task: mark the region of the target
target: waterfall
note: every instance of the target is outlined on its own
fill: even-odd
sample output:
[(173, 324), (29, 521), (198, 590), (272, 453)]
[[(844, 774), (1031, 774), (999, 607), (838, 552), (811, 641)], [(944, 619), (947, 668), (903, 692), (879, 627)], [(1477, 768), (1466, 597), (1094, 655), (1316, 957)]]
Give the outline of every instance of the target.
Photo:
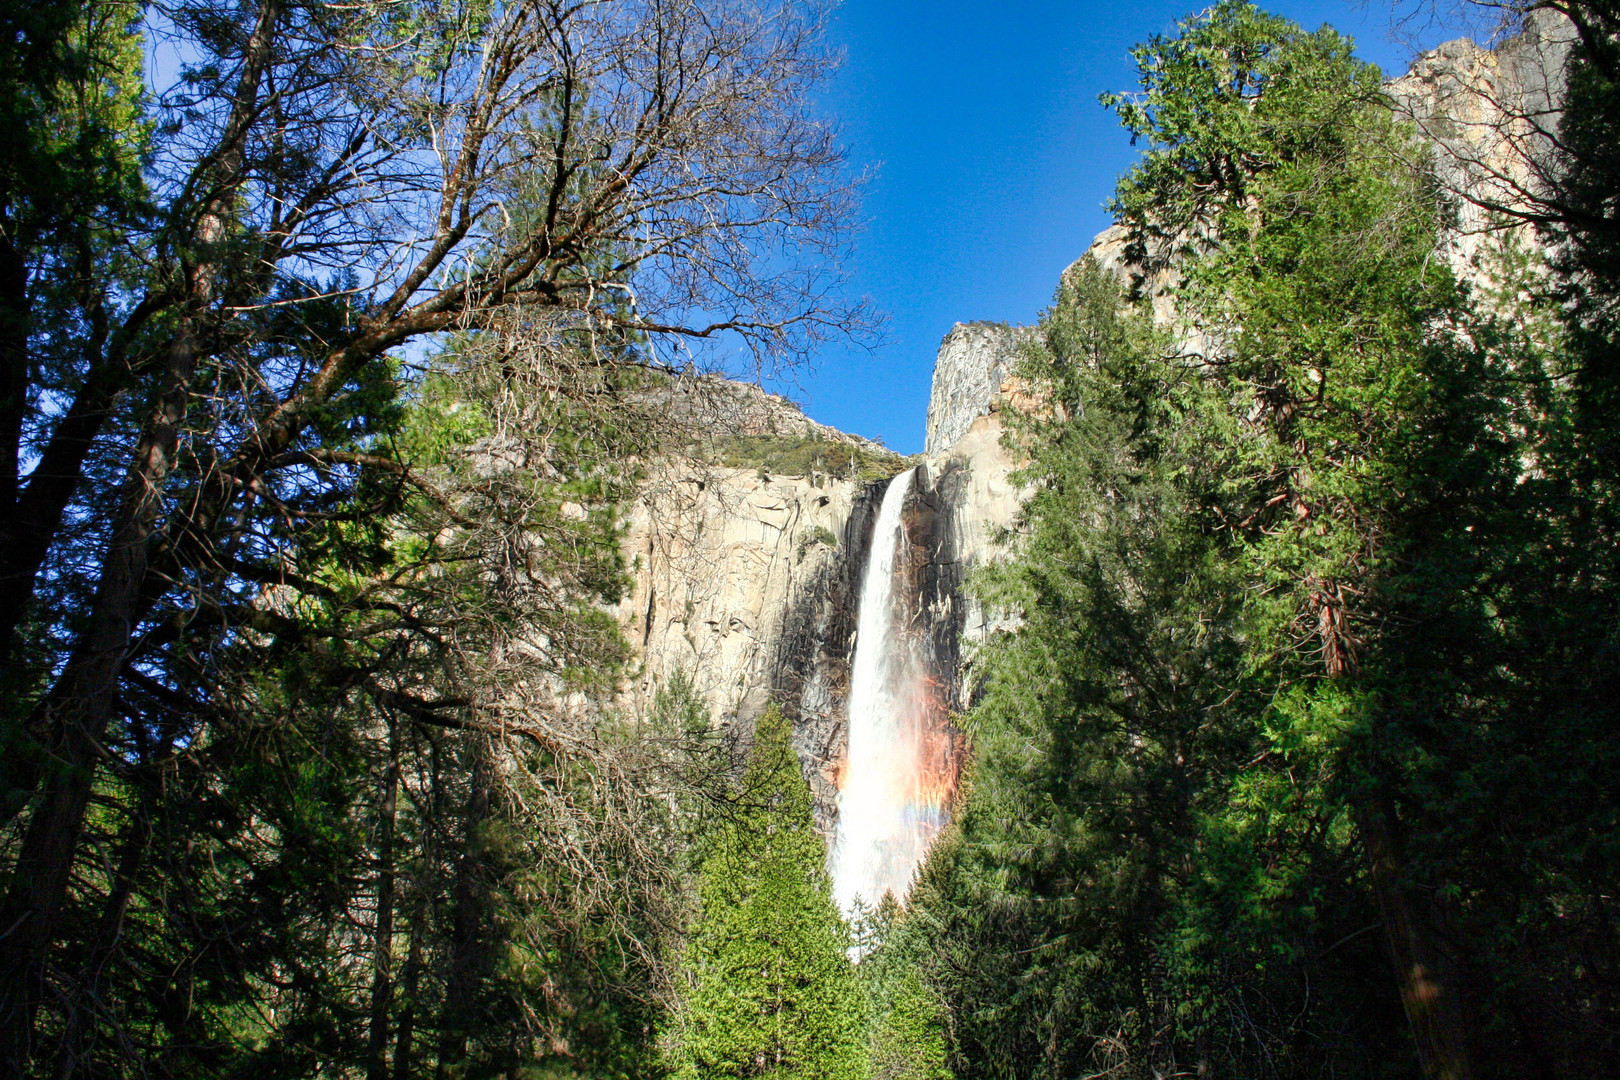
[(902, 510), (913, 484), (914, 469), (895, 476), (886, 489), (874, 528), (859, 604), (857, 631), (848, 695), (847, 756), (839, 787), (838, 818), (831, 862), (835, 898), (843, 911), (852, 912), (858, 900), (874, 908), (888, 892), (903, 901), (914, 873), (946, 819), (955, 773), (953, 746), (944, 702), (934, 678), (923, 627), (917, 625), (916, 588), (910, 571)]

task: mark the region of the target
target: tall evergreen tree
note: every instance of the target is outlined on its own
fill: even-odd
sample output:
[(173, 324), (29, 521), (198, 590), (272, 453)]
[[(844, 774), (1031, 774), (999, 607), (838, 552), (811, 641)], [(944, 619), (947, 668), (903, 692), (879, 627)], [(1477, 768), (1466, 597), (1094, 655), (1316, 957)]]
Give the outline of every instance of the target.
[(1510, 242), (1487, 255), (1472, 289), (1454, 278), (1437, 248), (1449, 210), (1410, 131), (1393, 119), (1377, 73), (1329, 28), (1312, 34), (1244, 3), (1223, 3), (1138, 49), (1142, 93), (1108, 98), (1146, 152), (1115, 201), (1138, 267), (1169, 270), (1182, 354), (1164, 356), (1094, 266), (1069, 276), (1027, 372), (1045, 405), (1019, 432), (1033, 487), (1018, 559), (980, 584), (1025, 618), (983, 656), (988, 691), (970, 718), (979, 759), (959, 832), (935, 850), (900, 933), (918, 970), (947, 993), (959, 1075), (1159, 1074), (1186, 1066), (1250, 1076), (1279, 1075), (1590, 1076), (1616, 1071), (1614, 888), (1616, 636), (1613, 559), (1612, 250), (1612, 16), (1586, 4), (1562, 5), (1581, 29), (1563, 125), (1565, 205), (1545, 228), (1561, 244), (1545, 277)]
[[(876, 910), (855, 921), (860, 933), (862, 957), (859, 971), (871, 1005), (871, 1074), (874, 1080), (953, 1080), (954, 1075), (949, 1062), (948, 1011), (919, 950), (931, 944), (929, 934), (915, 932), (902, 905), (888, 894)], [(913, 895), (924, 887), (914, 881)], [(943, 842), (948, 846), (955, 834), (948, 834)]]
[(891, 985), (873, 1029), (872, 1048), (872, 1080), (952, 1080), (944, 1023), (945, 1016), (943, 1006), (934, 992), (915, 971), (907, 971)]
[[(1138, 50), (1142, 92), (1108, 99), (1147, 152), (1120, 184), (1116, 207), (1142, 266), (1174, 268), (1181, 350), (1168, 357), (1118, 315), (1101, 274), (1085, 267), (1066, 283), (1029, 372), (1050, 407), (1023, 430), (1035, 488), (1019, 559), (989, 580), (991, 597), (1023, 612), (1024, 623), (986, 654), (987, 694), (970, 719), (980, 763), (937, 907), (962, 1059), (985, 1074), (1062, 1075), (1083, 1067), (1135, 1075), (1194, 1065), (1250, 1075), (1376, 1074), (1402, 1060), (1397, 1007), (1429, 1076), (1596, 1075), (1609, 1068), (1614, 939), (1603, 932), (1613, 789), (1613, 620), (1599, 513), (1571, 414), (1580, 398), (1549, 358), (1557, 344), (1500, 297), (1479, 305), (1436, 257), (1447, 209), (1413, 140), (1382, 99), (1379, 74), (1328, 28), (1309, 34), (1244, 2), (1225, 2)], [(991, 954), (1008, 941), (1026, 961)], [(1533, 279), (1504, 280), (1509, 297)]]
[[(1613, 818), (1616, 651), (1604, 429), (1590, 414), (1601, 380), (1579, 333), (1562, 341), (1506, 299), (1545, 288), (1506, 252), (1486, 267), (1500, 277), (1485, 303), (1451, 277), (1437, 254), (1447, 211), (1418, 146), (1381, 99), (1376, 71), (1352, 58), (1342, 37), (1275, 26), (1248, 4), (1223, 3), (1176, 41), (1157, 44), (1138, 99), (1119, 102), (1126, 125), (1151, 148), (1120, 189), (1120, 210), (1147, 236), (1155, 206), (1202, 208), (1204, 229), (1182, 252), (1189, 283), (1177, 298), (1185, 320), (1209, 345), (1212, 380), (1227, 393), (1218, 436), (1233, 455), (1219, 517), (1242, 541), (1250, 674), (1271, 696), (1265, 723), (1295, 772), (1320, 772), (1329, 804), (1343, 808), (1394, 962), (1396, 984), (1424, 1070), (1437, 1077), (1613, 1072), (1613, 1023), (1615, 941), (1607, 926)], [(1602, 288), (1597, 262), (1565, 279), (1577, 294)], [(1565, 128), (1591, 132), (1594, 122), (1578, 114)], [(1226, 75), (1209, 79), (1212, 56)]]
[(791, 742), (791, 725), (773, 704), (759, 719), (744, 775), (729, 813), (704, 842), (698, 885), (698, 908), (682, 962), (681, 1002), (670, 1035), (674, 1075), (692, 1080), (760, 1076), (825, 1080), (864, 1080), (867, 1074), (865, 1001), (849, 957), (850, 936), (833, 902), (825, 865), (825, 846), (814, 828), (810, 793)]
[[(936, 851), (920, 881), (901, 934), (935, 939), (910, 949), (953, 1006), (958, 1076), (1164, 1075), (1198, 1067), (1247, 1077), (1305, 1075), (1326, 1061), (1343, 1075), (1373, 1075), (1402, 1056), (1398, 1015), (1361, 995), (1383, 972), (1375, 939), (1329, 948), (1365, 925), (1369, 907), (1344, 844), (1345, 816), (1323, 797), (1322, 775), (1267, 753), (1265, 685), (1249, 676), (1242, 544), (1216, 515), (1233, 461), (1219, 418), (1226, 396), (1199, 363), (1178, 355), (1147, 314), (1128, 309), (1120, 283), (1090, 260), (1070, 272), (1024, 370), (1052, 407), (1018, 422), (1033, 487), (1020, 556), (979, 580), (986, 600), (1022, 612), (1022, 624), (984, 653), (985, 694), (968, 718), (978, 754), (957, 836)], [(1319, 952), (1332, 958), (1303, 971), (1302, 960)]]

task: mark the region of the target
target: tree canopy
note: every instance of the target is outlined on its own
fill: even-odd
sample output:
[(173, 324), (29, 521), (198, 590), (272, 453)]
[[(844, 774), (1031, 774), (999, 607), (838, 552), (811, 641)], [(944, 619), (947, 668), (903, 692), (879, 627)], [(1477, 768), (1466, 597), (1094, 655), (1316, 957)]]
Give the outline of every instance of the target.
[(774, 704), (760, 717), (732, 809), (700, 843), (696, 916), (687, 934), (677, 988), (680, 998), (669, 1034), (674, 1076), (697, 1078), (766, 1076), (853, 1080), (867, 1076), (865, 1002), (849, 956), (852, 941), (832, 899), (824, 844), (814, 827), (809, 790), (791, 742), (791, 726)]
[(94, 3), (5, 5), (4, 156), (0, 182), (0, 657), (6, 873), (0, 944), (0, 1058), (18, 1072), (126, 1068), (194, 1076), (275, 1058), (291, 1069), (412, 1073), (423, 1060), (446, 1075), (575, 1053), (557, 1018), (583, 1023), (645, 942), (643, 911), (669, 877), (627, 823), (648, 811), (600, 707), (628, 655), (607, 606), (625, 586), (617, 503), (669, 421), (651, 402), (658, 377), (724, 361), (758, 374), (796, 363), (825, 334), (859, 332), (862, 314), (834, 297), (853, 207), (834, 138), (807, 95), (831, 62), (817, 5), (632, 1), (573, 4)]

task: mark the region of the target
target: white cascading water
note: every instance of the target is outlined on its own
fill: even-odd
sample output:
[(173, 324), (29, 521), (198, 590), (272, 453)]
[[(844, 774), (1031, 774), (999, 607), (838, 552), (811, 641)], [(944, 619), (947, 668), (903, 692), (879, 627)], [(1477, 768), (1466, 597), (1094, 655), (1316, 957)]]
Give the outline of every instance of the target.
[(914, 873), (946, 819), (955, 770), (945, 713), (918, 637), (907, 624), (907, 597), (896, 598), (896, 564), (906, 544), (902, 511), (913, 482), (912, 469), (895, 477), (887, 487), (873, 531), (869, 559), (861, 591), (857, 631), (848, 698), (848, 749), (840, 785), (838, 820), (831, 862), (835, 898), (846, 915), (853, 912), (858, 901), (874, 909), (888, 892), (903, 902)]

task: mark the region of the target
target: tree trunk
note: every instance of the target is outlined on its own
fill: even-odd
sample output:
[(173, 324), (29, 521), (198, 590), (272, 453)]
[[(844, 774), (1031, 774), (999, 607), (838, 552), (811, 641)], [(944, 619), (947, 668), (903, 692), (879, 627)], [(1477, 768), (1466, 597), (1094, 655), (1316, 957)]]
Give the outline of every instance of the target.
[(458, 1074), (467, 1049), (468, 1033), (474, 1000), (487, 974), (491, 952), (489, 939), (494, 930), (490, 923), (489, 853), (486, 849), (486, 825), (490, 819), (495, 771), (490, 737), (479, 733), (471, 734), (473, 760), (466, 813), (463, 850), (456, 869), (448, 970), (440, 1022), (436, 1077), (441, 1080)]
[(144, 426), (128, 469), (85, 632), (41, 709), (37, 729), (47, 733), (46, 757), (52, 764), (20, 847), (0, 922), (0, 1060), (17, 1075), (26, 1072), (31, 1055), (35, 1017), (43, 998), (47, 966), (68, 894), (85, 815), (99, 765), (106, 756), (103, 742), (115, 708), (120, 676), (137, 624), (167, 480), (175, 465), (199, 350), (200, 325), (210, 304), (231, 201), (243, 178), (244, 149), (262, 76), (269, 60), (280, 0), (266, 0), (244, 52), (244, 66), (214, 172), (217, 187), (200, 214), (192, 237), (199, 259), (187, 275), (187, 302), (171, 336), (156, 407)]
[(29, 381), (28, 341), (31, 322), (27, 266), (23, 254), (14, 245), (15, 225), (6, 212), (0, 210), (0, 511), (9, 512), (16, 500), (21, 466), (21, 447)]
[(85, 461), (104, 428), (118, 394), (130, 383), (125, 363), (131, 334), (145, 324), (151, 314), (166, 305), (161, 298), (148, 298), (116, 334), (109, 349), (98, 338), (86, 343), (84, 352), (89, 368), (65, 413), (57, 421), (33, 465), (26, 485), (15, 492), (15, 499), (3, 505), (4, 519), (0, 519), (0, 647), (5, 650), (2, 670), (9, 670), (16, 661), (16, 631), (32, 600), (38, 575), (57, 539), (83, 475)]
[(411, 921), (409, 945), (401, 982), (401, 995), (403, 1002), (396, 1034), (393, 1067), (393, 1080), (409, 1080), (412, 1074), (417, 996), (422, 966), (422, 940), (427, 931), (428, 912), (425, 897), (419, 897)]
[(397, 722), (391, 718), (389, 736), (389, 762), (379, 810), (378, 863), (373, 960), (373, 978), (368, 1051), (367, 1080), (387, 1080), (386, 1050), (389, 1031), (389, 1014), (392, 998), (393, 911), (395, 887), (394, 842), (397, 795), (400, 778), (400, 760)]
[(95, 776), (106, 753), (102, 744), (115, 706), (119, 677), (129, 645), (148, 564), (149, 544), (161, 505), (159, 494), (174, 463), (194, 362), (195, 321), (188, 316), (175, 331), (164, 392), (142, 438), (124, 485), (119, 519), (105, 555), (88, 629), (44, 706), (42, 728), (53, 734), (46, 753), (52, 767), (23, 839), (0, 924), (11, 930), (0, 946), (0, 1027), (9, 1064), (18, 1065), (25, 1059), (47, 958), (67, 896), (74, 860)]
[(1471, 1080), (1468, 1025), (1461, 965), (1444, 946), (1432, 900), (1416, 896), (1404, 876), (1404, 862), (1396, 830), (1393, 808), (1388, 797), (1375, 797), (1357, 809), (1356, 819), (1369, 865), (1369, 876), (1390, 946), (1398, 988), (1426, 1080)]

